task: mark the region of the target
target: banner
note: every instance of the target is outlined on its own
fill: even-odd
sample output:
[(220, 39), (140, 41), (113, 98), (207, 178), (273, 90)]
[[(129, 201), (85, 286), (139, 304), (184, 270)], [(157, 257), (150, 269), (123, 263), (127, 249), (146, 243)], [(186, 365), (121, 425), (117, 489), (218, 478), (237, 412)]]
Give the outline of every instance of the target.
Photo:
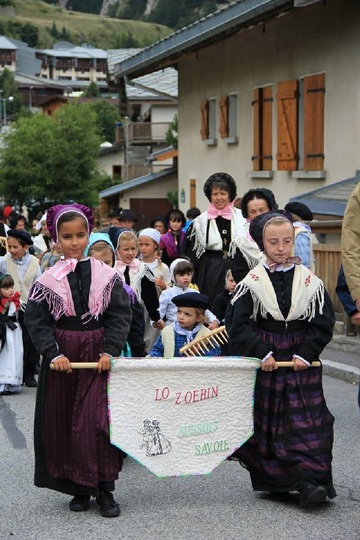
[(146, 467), (158, 477), (205, 474), (209, 473), (246, 441), (253, 434), (253, 396), (256, 373), (260, 363), (258, 359), (239, 357), (194, 357), (190, 358), (148, 358), (144, 359), (118, 358), (114, 360), (110, 371), (108, 393), (111, 442)]

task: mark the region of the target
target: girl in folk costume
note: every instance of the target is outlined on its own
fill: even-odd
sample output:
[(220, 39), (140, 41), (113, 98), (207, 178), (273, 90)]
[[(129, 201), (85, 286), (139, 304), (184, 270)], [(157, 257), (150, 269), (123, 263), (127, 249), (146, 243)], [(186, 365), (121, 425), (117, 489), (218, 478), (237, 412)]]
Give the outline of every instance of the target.
[[(168, 266), (159, 259), (159, 248), (161, 237), (161, 235), (159, 231), (153, 228), (145, 228), (138, 235), (140, 258), (155, 276), (155, 281), (158, 297), (165, 290), (170, 282), (170, 275)], [(144, 337), (147, 349), (150, 350), (153, 344), (159, 335), (160, 331), (152, 326), (148, 311), (145, 311), (145, 335)]]
[(185, 233), (183, 230), (186, 220), (185, 216), (181, 210), (173, 209), (167, 214), (166, 219), (168, 226), (168, 231), (162, 235), (160, 244), (161, 256), (162, 261), (169, 266), (175, 259), (179, 257), (182, 252), (182, 245), (185, 237)]
[(241, 234), (234, 239), (231, 249), (229, 253), (232, 273), (237, 284), (240, 281), (247, 275), (248, 271), (256, 266), (263, 258), (263, 254), (256, 243), (252, 238), (249, 232), (249, 226), (251, 222), (256, 216), (273, 210), (277, 210), (278, 206), (272, 191), (266, 188), (249, 189), (241, 199), (241, 211), (243, 216), (246, 220), (246, 234)]
[[(204, 326), (205, 316), (205, 311), (209, 306), (209, 298), (195, 291), (175, 296), (172, 300), (173, 304), (177, 307), (177, 320), (163, 330), (153, 346), (149, 355), (151, 357), (163, 357), (168, 358), (185, 356), (180, 353), (181, 348), (192, 341), (197, 337), (202, 337), (209, 334), (210, 330)], [(205, 356), (220, 356), (220, 346), (215, 346), (206, 352)]]
[[(334, 323), (334, 312), (331, 302), (322, 282), (295, 257), (290, 257), (293, 244), (294, 229), (290, 220), (275, 212), (269, 212), (254, 219), (249, 226), (251, 235), (265, 254), (266, 259), (247, 274), (243, 281), (238, 284), (226, 316), (226, 322), (231, 354), (243, 355), (262, 359), (255, 386), (254, 421), (254, 435), (234, 454), (249, 469), (254, 491), (283, 492), (298, 491), (300, 507), (312, 507), (336, 495), (332, 481), (331, 469), (334, 419), (327, 407), (322, 388), (322, 367), (310, 367), (331, 339)], [(278, 368), (277, 361), (291, 361), (295, 362), (293, 368)]]
[(8, 274), (2, 274), (0, 277), (0, 337), (1, 341), (0, 358), (0, 395), (12, 395), (20, 392), (23, 378), (23, 348), (21, 327), (18, 322), (18, 314), (20, 307), (20, 293), (14, 291), (14, 279)]
[(115, 269), (120, 275), (125, 283), (131, 287), (135, 292), (139, 301), (143, 303), (144, 310), (147, 310), (150, 318), (153, 322), (153, 327), (161, 329), (164, 325), (160, 319), (159, 310), (159, 302), (155, 282), (155, 277), (150, 268), (136, 257), (138, 250), (137, 238), (134, 232), (128, 229), (113, 227), (109, 230), (109, 235), (114, 246), (116, 246), (116, 256)]
[(183, 247), (183, 253), (190, 257), (195, 269), (194, 281), (198, 286), (201, 292), (209, 296), (211, 303), (214, 297), (222, 291), (226, 273), (230, 266), (229, 254), (233, 248), (233, 239), (246, 234), (246, 222), (240, 210), (233, 207), (232, 203), (236, 195), (236, 184), (233, 178), (225, 173), (215, 173), (209, 177), (204, 186), (204, 192), (210, 202), (208, 210), (196, 218), (189, 227)]
[[(4, 274), (8, 273), (14, 278), (14, 290), (20, 293), (21, 303), (26, 304), (30, 287), (35, 279), (41, 275), (41, 271), (38, 259), (29, 253), (29, 246), (33, 245), (33, 241), (29, 233), (24, 230), (10, 229), (8, 232), (8, 247), (9, 251), (5, 256), (0, 258), (0, 273)], [(29, 387), (36, 387), (37, 383), (35, 378), (36, 366), (39, 362), (40, 358), (33, 344), (24, 322), (23, 310), (19, 310), (19, 320), (22, 330), (23, 347), (24, 351), (23, 358), (23, 380), (25, 385)]]
[[(123, 352), (125, 356), (140, 357), (146, 356), (146, 346), (143, 338), (144, 316), (142, 305), (137, 299), (136, 295), (132, 288), (123, 282), (123, 287), (129, 298), (132, 315), (130, 328), (127, 338), (128, 347)], [(90, 233), (89, 242), (85, 254), (103, 262), (109, 266), (114, 268), (115, 260), (115, 251), (108, 234), (100, 232)]]
[[(83, 258), (93, 224), (93, 215), (89, 208), (75, 203), (70, 205), (56, 205), (47, 211), (47, 224), (53, 240), (59, 242), (65, 258), (45, 271), (31, 289), (25, 315), (26, 324), (43, 359), (40, 372), (36, 404), (34, 437), (35, 449), (35, 485), (73, 495), (69, 509), (76, 512), (88, 510), (90, 496), (95, 496), (103, 517), (117, 517), (121, 510), (111, 494), (123, 462), (120, 451), (110, 443), (108, 416), (107, 383), (111, 358), (119, 355), (124, 347), (130, 324), (131, 316), (128, 298), (123, 288), (120, 277), (112, 268), (93, 258)], [(97, 361), (97, 370), (83, 369), (72, 371), (71, 362), (90, 362)], [(54, 370), (48, 369), (52, 363)]]

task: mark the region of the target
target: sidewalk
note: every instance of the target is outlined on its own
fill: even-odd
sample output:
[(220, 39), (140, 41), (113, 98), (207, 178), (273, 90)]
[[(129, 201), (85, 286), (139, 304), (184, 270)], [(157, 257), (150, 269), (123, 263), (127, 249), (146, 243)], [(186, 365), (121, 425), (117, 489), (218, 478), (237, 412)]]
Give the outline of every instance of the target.
[(360, 350), (360, 338), (336, 334), (328, 346), (326, 347), (321, 355), (321, 359), (323, 364), (323, 370), (324, 374), (340, 379), (353, 384), (359, 384)]

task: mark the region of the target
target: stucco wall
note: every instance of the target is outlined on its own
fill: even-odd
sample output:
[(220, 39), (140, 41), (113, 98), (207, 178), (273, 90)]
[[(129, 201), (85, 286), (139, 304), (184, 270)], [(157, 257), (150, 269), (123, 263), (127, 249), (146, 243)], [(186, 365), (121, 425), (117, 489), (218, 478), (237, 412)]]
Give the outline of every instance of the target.
[[(195, 177), (197, 184), (197, 204), (202, 210), (206, 208), (207, 201), (202, 193), (202, 186), (207, 177), (214, 172), (222, 170), (232, 174), (237, 182), (239, 196), (251, 187), (266, 186), (274, 191), (281, 206), (291, 197), (354, 175), (356, 169), (360, 169), (360, 132), (359, 128), (360, 112), (360, 72), (359, 68), (360, 46), (360, 3), (356, 0), (327, 0), (326, 5), (318, 3), (306, 8), (301, 8), (267, 23), (247, 30), (187, 57), (179, 63), (179, 191), (185, 188), (185, 202), (181, 204), (182, 210), (187, 210), (190, 200), (190, 179)], [(324, 71), (326, 75), (325, 113), (325, 162), (326, 178), (322, 180), (293, 178), (291, 172), (278, 172), (276, 160), (276, 84), (280, 81), (294, 79)], [(274, 84), (273, 123), (273, 179), (251, 179), (246, 173), (252, 170), (253, 140), (253, 112), (251, 104), (254, 87)], [(203, 99), (238, 93), (238, 128), (239, 144), (229, 146), (218, 136), (218, 145), (210, 148), (201, 140), (200, 133), (201, 122), (200, 104)]]
[(166, 179), (159, 179), (154, 182), (149, 183), (138, 186), (131, 189), (120, 194), (119, 201), (119, 205), (123, 208), (130, 208), (130, 199), (153, 199), (162, 198), (166, 197), (166, 193), (170, 191), (177, 191), (177, 178), (175, 175), (172, 177), (167, 176)]

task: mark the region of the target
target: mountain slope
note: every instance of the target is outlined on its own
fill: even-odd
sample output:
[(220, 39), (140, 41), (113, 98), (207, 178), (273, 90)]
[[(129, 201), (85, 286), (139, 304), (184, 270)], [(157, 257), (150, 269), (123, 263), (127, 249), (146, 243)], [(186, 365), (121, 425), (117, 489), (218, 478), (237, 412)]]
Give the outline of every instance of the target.
[[(65, 39), (75, 44), (90, 43), (94, 46), (105, 49), (135, 47), (144, 47), (169, 34), (171, 30), (162, 25), (139, 21), (123, 20), (67, 10), (58, 5), (49, 4), (40, 0), (12, 0), (13, 7), (0, 11), (0, 34), (27, 42), (31, 47), (42, 48), (49, 48), (56, 41)], [(26, 39), (27, 35), (31, 35), (31, 39)]]

